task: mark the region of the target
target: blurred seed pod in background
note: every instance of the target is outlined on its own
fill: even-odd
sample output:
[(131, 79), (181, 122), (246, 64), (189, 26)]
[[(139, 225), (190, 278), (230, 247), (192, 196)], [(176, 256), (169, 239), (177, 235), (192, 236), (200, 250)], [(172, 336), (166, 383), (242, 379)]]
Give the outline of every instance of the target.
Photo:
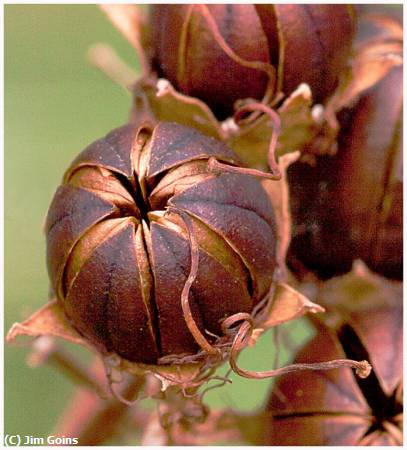
[(160, 5), (152, 5), (150, 16), (153, 64), (159, 75), (167, 79), (182, 93), (199, 98), (208, 104), (218, 118), (225, 118), (233, 112), (233, 105), (237, 100), (249, 98), (260, 100), (265, 97), (270, 101), (281, 91), (287, 96), (302, 83), (309, 83), (315, 102), (321, 102), (334, 91), (349, 56), (354, 29), (354, 20), (352, 7), (348, 5), (242, 5)]
[(288, 178), (290, 186), (293, 224), (293, 236), (289, 253), (289, 261), (293, 269), (300, 273), (302, 264), (324, 278), (349, 271), (354, 259), (360, 258), (373, 270), (388, 277), (402, 279), (402, 192), (403, 188), (402, 173), (402, 140), (403, 66), (396, 66), (382, 79), (367, 90), (353, 107), (344, 109), (338, 117), (341, 127), (338, 139), (337, 155), (317, 157), (313, 166), (305, 162), (297, 162), (288, 169)]
[(369, 3), (367, 4), (356, 4), (353, 6), (355, 13), (358, 19), (364, 18), (369, 15), (374, 15), (384, 17), (384, 16), (395, 20), (401, 24), (403, 23), (403, 4), (391, 4)]
[(365, 379), (356, 378), (349, 368), (326, 372), (309, 372), (288, 374), (281, 377), (275, 385), (267, 406), (269, 417), (265, 430), (265, 445), (402, 445), (403, 410), (402, 371), (403, 340), (402, 287), (401, 283), (393, 283), (369, 272), (363, 264), (358, 262), (350, 274), (327, 281), (317, 296), (319, 302), (327, 308), (327, 314), (317, 325), (317, 336), (298, 353), (295, 362), (300, 363), (331, 358), (366, 358), (372, 364), (373, 372)]
[(266, 296), (271, 286), (275, 263), (275, 229), (273, 207), (258, 179), (250, 175), (211, 170), (208, 161), (212, 158), (228, 167), (237, 164), (237, 158), (227, 146), (192, 129), (172, 123), (163, 123), (151, 128), (128, 125), (117, 129), (85, 149), (71, 165), (55, 195), (49, 210), (46, 223), (48, 269), (53, 289), (74, 327), (103, 352), (114, 352), (130, 361), (155, 364), (162, 356), (192, 354), (200, 350), (183, 313), (182, 294), (193, 263), (191, 253), (195, 247), (198, 257), (197, 275), (189, 291), (190, 312), (200, 333), (213, 342), (214, 335), (222, 336), (221, 321), (238, 312), (250, 313), (255, 305)]

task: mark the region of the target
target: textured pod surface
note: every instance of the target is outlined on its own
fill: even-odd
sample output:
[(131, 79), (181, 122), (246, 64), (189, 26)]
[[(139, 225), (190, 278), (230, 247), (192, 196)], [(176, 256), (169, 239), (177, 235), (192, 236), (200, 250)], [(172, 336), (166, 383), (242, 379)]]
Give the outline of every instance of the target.
[(319, 325), (316, 337), (300, 351), (295, 362), (324, 361), (337, 358), (368, 359), (374, 369), (366, 379), (359, 378), (348, 368), (331, 371), (294, 373), (283, 376), (277, 383), (269, 400), (267, 408), (272, 417), (267, 425), (265, 445), (401, 445), (403, 421), (402, 382), (403, 331), (402, 304), (402, 286), (397, 287), (385, 281), (371, 283), (367, 283), (361, 278), (350, 275), (330, 281), (321, 293), (319, 300), (333, 316)]
[(218, 117), (223, 118), (232, 112), (235, 100), (248, 98), (261, 99), (266, 92), (268, 77), (265, 71), (245, 66), (243, 60), (273, 66), (276, 74), (274, 90), (281, 90), (288, 96), (301, 82), (309, 83), (315, 102), (320, 102), (335, 89), (340, 74), (346, 64), (350, 49), (354, 26), (352, 8), (347, 5), (207, 5), (208, 10), (225, 42), (240, 60), (235, 60), (222, 49), (209, 22), (204, 16), (199, 5), (153, 5), (151, 11), (151, 29), (154, 52), (154, 64), (160, 75), (170, 80), (175, 87), (187, 95), (198, 97), (209, 105)]
[(294, 226), (290, 255), (291, 262), (298, 260), (324, 278), (350, 270), (353, 260), (359, 258), (365, 261), (370, 268), (386, 276), (398, 279), (402, 279), (402, 193), (403, 189), (402, 172), (402, 67), (396, 67), (384, 78), (366, 92), (352, 109), (343, 111), (340, 118), (342, 127), (338, 140), (338, 151), (336, 156), (319, 157), (313, 167), (308, 164), (299, 162), (291, 166), (288, 171), (291, 195), (291, 203)]
[(239, 312), (250, 312), (255, 304), (264, 297), (270, 288), (275, 262), (275, 232), (272, 206), (258, 179), (248, 175), (212, 171), (208, 165), (208, 158), (214, 157), (225, 164), (237, 164), (237, 158), (228, 147), (189, 128), (164, 121), (152, 129), (128, 125), (115, 130), (86, 148), (71, 165), (55, 195), (49, 210), (46, 223), (48, 269), (53, 288), (73, 326), (103, 351), (112, 351), (131, 361), (154, 363), (162, 356), (194, 353), (199, 349), (186, 324), (181, 304), (181, 293), (191, 269), (191, 232), (198, 245), (199, 255), (198, 273), (190, 291), (189, 302), (195, 322), (209, 340), (213, 339), (209, 333), (221, 335), (220, 322), (230, 315)]

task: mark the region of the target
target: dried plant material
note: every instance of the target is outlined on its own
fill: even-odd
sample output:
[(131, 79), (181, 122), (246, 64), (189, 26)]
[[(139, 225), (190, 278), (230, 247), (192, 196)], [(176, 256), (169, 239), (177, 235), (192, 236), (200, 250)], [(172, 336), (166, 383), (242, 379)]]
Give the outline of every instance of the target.
[(139, 57), (143, 75), (149, 72), (149, 62), (144, 48), (146, 47), (145, 35), (146, 21), (145, 13), (139, 5), (133, 4), (101, 4), (100, 7), (114, 25), (135, 48)]
[[(126, 125), (93, 144), (79, 155), (65, 174), (64, 183), (56, 193), (47, 218), (48, 262), (52, 286), (58, 297), (55, 308), (62, 306), (72, 325), (87, 339), (79, 339), (103, 353), (109, 379), (115, 370), (124, 370), (139, 375), (152, 374), (161, 381), (163, 391), (175, 385), (184, 389), (199, 386), (210, 379), (215, 368), (232, 354), (242, 351), (241, 343), (236, 347), (236, 337), (240, 331), (248, 341), (269, 327), (321, 309), (287, 285), (279, 284), (276, 290), (270, 288), (274, 273), (276, 240), (273, 208), (257, 177), (270, 175), (234, 166), (238, 160), (231, 150), (223, 144), (180, 125), (162, 123), (155, 127)], [(233, 328), (242, 319), (255, 325), (246, 331)], [(64, 316), (55, 316), (55, 329), (68, 322)], [(284, 193), (278, 214), (287, 214)], [(234, 230), (242, 215), (244, 223), (237, 235)], [(289, 155), (281, 160), (283, 171), (290, 159)], [(132, 293), (128, 310), (125, 293)], [(112, 288), (120, 285), (120, 297)], [(219, 294), (219, 286), (224, 286), (225, 292)], [(31, 327), (22, 330), (32, 335)], [(223, 303), (216, 301), (221, 294)], [(208, 209), (212, 202), (214, 211)]]
[[(274, 67), (278, 68), (278, 83), (282, 89), (283, 79), (287, 82), (283, 89), (289, 97), (277, 111), (281, 120), (281, 132), (277, 149), (278, 155), (310, 147), (313, 139), (319, 132), (323, 119), (316, 121), (311, 112), (312, 101), (320, 101), (336, 86), (339, 75), (344, 68), (353, 32), (353, 15), (347, 4), (340, 7), (303, 5), (232, 5), (237, 20), (251, 18), (256, 27), (251, 31), (246, 27), (236, 27), (237, 35), (230, 38), (236, 45), (226, 42), (222, 36), (222, 21), (226, 20), (224, 5), (183, 5), (176, 8), (172, 5), (155, 5), (151, 12), (151, 29), (147, 39), (151, 45), (144, 48), (148, 55), (152, 54), (152, 71), (134, 86), (134, 106), (131, 114), (132, 120), (142, 115), (153, 117), (157, 120), (172, 120), (187, 126), (191, 126), (208, 135), (219, 139), (231, 146), (246, 166), (267, 172), (268, 149), (274, 128), (266, 115), (253, 114), (250, 120), (238, 125), (230, 117), (223, 122), (218, 122), (217, 118), (223, 119), (233, 113), (232, 104), (236, 112), (256, 97), (265, 105), (276, 106), (284, 96), (276, 87)], [(241, 40), (245, 32), (258, 32), (264, 37), (264, 60), (244, 60), (248, 39)], [(292, 32), (295, 18), (299, 15), (298, 22), (308, 30), (299, 48)], [(202, 95), (191, 86), (199, 85), (202, 73), (206, 73), (204, 86), (209, 89), (210, 95)], [(224, 69), (218, 58), (213, 57), (217, 51), (226, 64), (232, 64), (238, 72)], [(219, 83), (218, 69), (224, 73), (236, 73), (225, 83)], [(192, 35), (199, 44), (200, 50), (190, 53)], [(251, 72), (250, 78), (236, 75), (241, 70)], [(212, 58), (198, 58), (205, 53), (206, 43)], [(252, 75), (257, 72), (264, 82), (259, 85)], [(251, 86), (247, 79), (252, 81), (257, 94), (246, 92)], [(195, 67), (194, 58), (199, 60), (195, 75), (188, 68)], [(197, 69), (202, 66), (209, 65), (215, 63), (212, 69)], [(221, 98), (222, 107), (211, 104)], [(322, 47), (319, 40), (322, 36), (326, 41)], [(340, 40), (334, 38), (335, 33), (342, 35)], [(325, 71), (322, 78), (318, 75), (320, 70)], [(158, 73), (158, 79), (153, 69), (158, 67)], [(216, 90), (213, 84), (218, 85), (219, 95)], [(204, 36), (205, 45), (199, 41)], [(253, 40), (259, 50), (258, 40)], [(228, 98), (228, 88), (233, 98)], [(174, 35), (169, 39), (168, 30)], [(324, 78), (323, 86), (318, 80)], [(184, 46), (188, 40), (188, 50)]]
[(137, 73), (122, 61), (111, 47), (105, 44), (96, 44), (89, 48), (87, 55), (88, 60), (90, 63), (101, 71), (116, 84), (122, 87), (129, 93), (130, 91), (130, 87), (134, 85), (137, 79)]
[[(274, 146), (277, 155), (293, 152), (301, 149), (305, 144), (310, 143), (319, 130), (319, 125), (312, 115), (312, 101), (310, 91), (306, 85), (302, 85), (290, 95), (276, 111), (280, 123), (277, 143), (271, 144), (275, 130), (275, 120), (270, 120), (270, 114), (264, 111), (261, 116), (251, 116), (249, 120), (236, 122), (232, 117), (223, 122), (218, 122), (208, 106), (197, 98), (191, 97), (178, 93), (169, 82), (163, 79), (156, 80), (152, 77), (150, 81), (139, 81), (133, 89), (134, 101), (131, 121), (138, 121), (141, 116), (148, 116), (152, 121), (163, 120), (173, 120), (181, 124), (193, 127), (206, 135), (214, 137), (224, 142), (234, 150), (245, 166), (265, 171), (269, 171), (269, 151), (270, 145)], [(263, 104), (250, 102), (242, 105), (236, 113), (237, 117), (242, 115), (247, 109), (256, 105), (259, 112)]]
[[(206, 135), (218, 138), (225, 136), (219, 123), (207, 105), (198, 99), (184, 95), (176, 91), (168, 81), (164, 79), (155, 79), (154, 77), (147, 81), (140, 80), (134, 87), (134, 93), (135, 99), (132, 114), (132, 121), (138, 118), (139, 114), (143, 114), (146, 108), (150, 110), (156, 121), (174, 121), (183, 125), (193, 127)], [(137, 99), (145, 97), (145, 102), (136, 101)]]
[[(173, 385), (185, 389), (193, 387), (197, 388), (211, 379), (213, 373), (212, 369), (229, 358), (229, 354), (234, 351), (233, 347), (238, 333), (245, 334), (242, 340), (253, 346), (261, 334), (270, 328), (295, 319), (310, 313), (322, 312), (324, 308), (312, 302), (295, 289), (283, 283), (278, 283), (276, 290), (270, 293), (270, 297), (257, 306), (252, 319), (249, 314), (241, 313), (231, 316), (223, 322), (222, 326), (226, 333), (226, 337), (215, 343), (213, 347), (219, 351), (211, 359), (206, 352), (201, 352), (191, 357), (182, 357), (166, 359), (173, 364), (156, 366), (134, 363), (121, 359), (117, 359), (117, 367), (134, 374), (151, 374), (160, 380), (163, 392)], [(241, 323), (236, 330), (230, 334), (225, 330), (232, 329), (234, 324), (249, 319), (252, 324), (250, 330), (246, 329), (245, 322)], [(240, 346), (238, 352), (242, 350)]]
[[(163, 122), (153, 128), (148, 125), (139, 128), (129, 125), (116, 130), (90, 146), (78, 156), (66, 173), (50, 207), (46, 224), (48, 244), (48, 265), (51, 281), (59, 301), (74, 327), (105, 354), (115, 353), (130, 361), (151, 364), (163, 363), (162, 358), (193, 356), (198, 350), (218, 356), (212, 345), (222, 334), (221, 321), (235, 313), (250, 312), (269, 292), (275, 266), (275, 220), (271, 203), (256, 176), (252, 176), (250, 169), (228, 170), (239, 162), (233, 152), (222, 143), (181, 125)], [(214, 159), (219, 160), (216, 167), (212, 165)]]
[(73, 329), (60, 305), (55, 298), (31, 315), (29, 318), (22, 322), (13, 324), (6, 337), (7, 342), (11, 342), (15, 340), (15, 338), (21, 335), (25, 335), (33, 337), (46, 336), (52, 336), (62, 338), (74, 343), (82, 345), (89, 348), (89, 345), (83, 337), (78, 332)]
[(375, 86), (397, 67), (402, 67), (403, 61), (402, 57), (403, 53), (402, 26), (396, 21), (388, 17), (377, 15), (367, 15), (361, 17), (358, 24), (358, 32), (355, 39), (353, 56), (351, 60), (351, 70), (343, 74), (340, 85), (327, 103), (324, 112), (324, 119), (325, 123), (318, 138), (308, 146), (307, 151), (318, 154), (335, 153), (335, 141), (340, 128), (337, 116), (344, 108), (352, 108), (367, 91)]
[[(191, 96), (200, 98), (220, 115), (229, 115), (232, 111), (233, 103), (240, 98), (252, 98), (261, 99), (267, 87), (268, 79), (273, 83), (275, 76), (275, 70), (269, 62), (267, 51), (267, 40), (262, 31), (260, 22), (253, 7), (234, 6), (234, 22), (237, 28), (224, 40), (223, 35), (228, 19), (228, 9), (223, 5), (184, 5), (176, 8), (172, 5), (159, 5), (152, 7), (151, 18), (152, 45), (155, 51), (155, 61), (160, 75), (167, 78), (182, 92)], [(230, 76), (227, 83), (220, 82), (226, 71), (236, 76)], [(202, 73), (206, 73), (206, 82), (202, 83)], [(246, 31), (247, 39), (243, 39), (242, 30)], [(251, 21), (251, 26), (247, 27), (247, 21)]]
[[(76, 389), (55, 426), (54, 433), (59, 436), (76, 437), (80, 445), (100, 445), (114, 438), (118, 439), (124, 434), (126, 429), (131, 428), (133, 434), (139, 432), (147, 424), (149, 413), (144, 410), (131, 410), (129, 406), (114, 397), (102, 398), (90, 390), (81, 387)], [(134, 378), (121, 383), (121, 396), (128, 399), (132, 399), (137, 396), (144, 384), (143, 378)], [(104, 368), (100, 358), (96, 358), (90, 369), (93, 379), (102, 384), (106, 383)]]
[(232, 443), (235, 445), (244, 445), (255, 440), (257, 433), (262, 431), (261, 422), (262, 418), (259, 416), (238, 414), (232, 411), (226, 410), (212, 411), (203, 423), (192, 423), (189, 421), (181, 420), (176, 423), (172, 431), (172, 443), (175, 445), (192, 445), (196, 446), (211, 445), (218, 445), (222, 443)]
[[(185, 94), (202, 99), (208, 104), (217, 116), (222, 119), (232, 114), (233, 106), (239, 100), (249, 98), (271, 103), (282, 90), (288, 96), (302, 81), (310, 85), (316, 101), (320, 102), (335, 89), (339, 75), (346, 63), (353, 33), (353, 13), (347, 5), (234, 5), (230, 6), (220, 5), (153, 5), (150, 16), (153, 67), (157, 69), (159, 75), (169, 79), (176, 88)], [(302, 36), (301, 40), (297, 39), (299, 28)], [(203, 80), (202, 73), (207, 74)]]
[(295, 289), (284, 283), (277, 284), (274, 300), (270, 306), (270, 310), (267, 319), (262, 325), (267, 328), (279, 325), (303, 316), (308, 313), (319, 313), (324, 312), (324, 307), (312, 302), (298, 291)]
[(361, 262), (357, 262), (351, 273), (322, 284), (316, 300), (327, 308), (327, 315), (321, 317), (316, 322), (318, 334), (296, 357), (295, 363), (342, 357), (368, 359), (372, 365), (372, 374), (366, 379), (355, 378), (349, 368), (335, 371), (285, 375), (277, 382), (268, 404), (268, 411), (272, 416), (265, 427), (267, 436), (263, 444), (272, 445), (402, 445), (402, 398), (398, 396), (402, 383), (402, 286), (371, 273)]
[[(198, 353), (193, 357), (180, 357), (172, 359), (172, 364), (152, 365), (131, 362), (114, 354), (103, 356), (104, 364), (109, 368), (109, 372), (114, 371), (124, 371), (139, 377), (151, 375), (159, 380), (161, 387), (161, 391), (165, 391), (172, 387), (184, 389), (196, 389), (211, 379), (213, 375), (213, 369), (220, 365), (223, 361), (227, 360), (232, 349), (235, 333), (227, 336), (214, 345), (221, 351), (213, 359), (209, 358), (205, 352)], [(259, 304), (253, 320), (252, 336), (247, 335), (247, 329), (245, 338), (253, 344), (262, 333), (271, 327), (294, 319), (308, 313), (322, 312), (321, 306), (311, 302), (297, 291), (285, 284), (279, 284), (272, 297), (264, 304)], [(58, 314), (49, 315), (46, 308), (41, 309), (37, 316), (45, 310), (48, 324), (46, 328), (41, 328), (41, 319), (34, 321), (29, 320), (24, 323), (24, 327), (17, 325), (10, 331), (11, 335), (9, 339), (13, 339), (19, 335), (51, 335), (65, 338), (95, 350), (85, 339), (73, 340), (70, 335), (77, 335), (62, 313), (58, 303), (52, 302)], [(68, 331), (57, 335), (56, 331), (65, 327), (69, 327)], [(159, 391), (151, 391), (148, 395), (157, 396)], [(231, 317), (229, 325), (233, 324), (235, 318)], [(127, 403), (121, 397), (115, 394), (122, 402)], [(239, 352), (243, 349), (239, 346)], [(284, 317), (279, 317), (280, 313)]]
[(300, 154), (299, 151), (284, 155), (279, 158), (280, 173), (282, 174), (282, 178), (276, 182), (268, 180), (263, 180), (262, 183), (272, 203), (275, 212), (277, 227), (277, 246), (276, 257), (278, 269), (280, 272), (278, 275), (281, 280), (287, 280), (287, 269), (285, 264), (287, 251), (290, 243), (291, 235), (291, 219), (289, 195), (289, 190), (286, 173), (289, 166), (299, 158)]
[[(370, 271), (362, 261), (355, 261), (351, 272), (341, 277), (335, 278), (324, 285), (319, 292), (318, 299), (327, 309), (328, 314), (325, 320), (339, 329), (345, 323), (349, 323), (357, 334), (370, 357), (370, 361), (385, 394), (390, 397), (397, 389), (402, 381), (402, 329), (402, 322), (403, 288), (402, 283), (392, 282)], [(387, 351), (377, 351), (383, 346)], [(369, 320), (365, 319), (368, 310)]]
[(289, 255), (291, 267), (295, 267), (297, 260), (323, 278), (349, 271), (354, 259), (363, 259), (371, 269), (391, 278), (402, 279), (402, 129), (403, 92), (402, 88), (403, 66), (395, 66), (382, 79), (362, 95), (354, 107), (340, 115), (341, 130), (338, 136), (338, 151), (336, 155), (319, 156), (312, 166), (305, 161), (296, 162), (288, 168), (288, 181), (290, 186), (293, 227), (293, 234)]
[[(208, 445), (215, 440), (290, 445), (326, 444), (401, 445), (402, 439), (401, 287), (372, 274), (362, 262), (355, 263), (352, 273), (324, 284), (309, 276), (308, 292), (318, 292), (310, 300), (288, 271), (286, 261), (293, 227), (294, 237), (290, 252), (291, 267), (309, 270), (308, 263), (291, 252), (298, 243), (311, 259), (316, 247), (296, 241), (309, 232), (324, 251), (333, 243), (337, 247), (314, 259), (329, 271), (332, 259), (341, 266), (322, 276), (346, 272), (355, 257), (363, 257), (373, 269), (400, 279), (402, 182), (401, 153), (401, 27), (386, 19), (371, 16), (359, 30), (351, 70), (345, 72), (355, 18), (347, 5), (153, 5), (150, 26), (138, 5), (101, 5), (102, 10), (139, 53), (143, 74), (140, 80), (108, 47), (96, 46), (89, 51), (92, 62), (118, 84), (131, 90), (133, 101), (130, 123), (87, 147), (69, 167), (51, 205), (46, 223), (48, 267), (53, 291), (57, 298), (21, 324), (15, 324), (7, 336), (10, 341), (20, 335), (61, 337), (96, 351), (101, 357), (111, 396), (105, 405), (83, 391), (73, 400), (84, 406), (76, 418), (71, 404), (61, 424), (62, 433), (78, 435), (81, 444), (96, 445), (135, 425), (143, 428), (142, 445)], [(265, 372), (240, 367), (238, 355), (268, 330), (308, 314), (313, 315), (319, 334), (289, 366), (278, 367), (278, 355)], [(230, 372), (253, 379), (282, 376), (270, 399), (270, 410), (244, 416), (228, 410), (210, 413), (202, 401), (208, 390), (230, 383)], [(314, 183), (310, 191), (297, 185), (290, 195), (289, 176), (304, 162), (310, 163), (303, 178)], [(153, 415), (139, 414), (133, 404), (145, 397), (161, 400)], [(327, 169), (316, 156), (336, 154), (335, 141), (339, 134), (339, 155)], [(342, 209), (339, 214), (330, 207), (315, 215), (330, 193)], [(315, 223), (326, 213), (332, 233), (319, 237), (322, 225)], [(215, 372), (226, 360), (231, 367), (224, 377)], [(362, 237), (362, 244), (345, 242), (349, 235)], [(297, 222), (298, 210), (307, 214), (306, 224)], [(374, 123), (374, 134), (365, 123), (365, 116)], [(296, 219), (292, 228), (291, 205)], [(364, 215), (361, 225), (354, 218)]]

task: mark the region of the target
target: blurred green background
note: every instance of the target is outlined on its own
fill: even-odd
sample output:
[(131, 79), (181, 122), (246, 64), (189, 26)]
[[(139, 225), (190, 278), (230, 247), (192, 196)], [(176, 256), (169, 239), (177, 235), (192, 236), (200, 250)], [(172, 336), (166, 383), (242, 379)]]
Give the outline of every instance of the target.
[[(5, 5), (5, 331), (16, 321), (21, 321), (47, 301), (48, 283), (45, 262), (45, 245), (42, 227), (48, 205), (65, 169), (78, 152), (90, 143), (126, 121), (131, 97), (86, 62), (86, 51), (95, 42), (108, 42), (132, 68), (137, 69), (138, 63), (134, 50), (95, 5)], [(47, 366), (34, 369), (27, 367), (25, 361), (30, 349), (20, 344), (5, 347), (5, 433), (38, 436), (49, 435), (75, 386), (61, 374)], [(270, 384), (270, 380), (254, 381), (233, 377), (233, 384), (211, 392), (205, 399), (214, 407), (225, 406), (248, 410), (255, 408), (262, 404)], [(239, 361), (245, 367), (260, 370), (270, 368), (273, 360), (272, 336), (268, 332), (254, 349), (248, 350)], [(292, 326), (292, 339), (298, 342), (310, 332), (300, 321)], [(287, 360), (287, 354), (282, 354), (282, 360)], [(79, 351), (70, 346), (71, 351)]]

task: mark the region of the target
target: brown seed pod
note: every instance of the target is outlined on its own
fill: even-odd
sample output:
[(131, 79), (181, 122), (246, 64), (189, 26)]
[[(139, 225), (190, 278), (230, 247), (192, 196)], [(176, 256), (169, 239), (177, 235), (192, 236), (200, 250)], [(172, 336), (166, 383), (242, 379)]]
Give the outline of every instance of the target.
[(343, 357), (369, 359), (373, 369), (371, 375), (364, 379), (356, 378), (348, 368), (325, 372), (308, 372), (287, 374), (278, 380), (269, 399), (267, 409), (270, 414), (265, 434), (265, 445), (402, 445), (403, 408), (402, 403), (402, 315), (402, 286), (391, 283), (379, 277), (365, 274), (361, 276), (354, 272), (345, 276), (330, 280), (323, 289), (318, 299), (332, 315), (319, 324), (317, 336), (300, 351), (296, 358), (297, 363)]
[(344, 69), (349, 53), (354, 29), (353, 12), (349, 5), (265, 5), (241, 4), (211, 5), (152, 5), (150, 17), (153, 63), (160, 76), (167, 78), (175, 87), (185, 94), (199, 98), (208, 104), (219, 118), (227, 117), (233, 110), (233, 105), (238, 99), (252, 98), (260, 100), (265, 97), (270, 100), (281, 90), (288, 96), (301, 83), (309, 83), (315, 102), (322, 102), (336, 87), (340, 73)]
[(348, 271), (354, 259), (360, 258), (373, 270), (391, 278), (402, 279), (402, 108), (402, 65), (392, 69), (382, 80), (366, 91), (354, 107), (343, 111), (340, 116), (341, 129), (338, 139), (338, 151), (336, 156), (326, 156), (318, 157), (313, 167), (303, 161), (293, 164), (288, 171), (293, 221), (293, 237), (288, 256), (292, 266), (297, 271), (299, 261), (323, 278)]
[(257, 177), (234, 172), (237, 158), (227, 146), (192, 129), (173, 123), (163, 122), (154, 127), (126, 125), (113, 131), (84, 150), (72, 163), (54, 197), (46, 219), (47, 259), (51, 284), (73, 326), (103, 352), (113, 352), (130, 361), (155, 364), (162, 356), (192, 354), (199, 350), (196, 339), (202, 348), (222, 334), (221, 321), (236, 313), (249, 313), (270, 290), (275, 264), (275, 230), (273, 208)]

